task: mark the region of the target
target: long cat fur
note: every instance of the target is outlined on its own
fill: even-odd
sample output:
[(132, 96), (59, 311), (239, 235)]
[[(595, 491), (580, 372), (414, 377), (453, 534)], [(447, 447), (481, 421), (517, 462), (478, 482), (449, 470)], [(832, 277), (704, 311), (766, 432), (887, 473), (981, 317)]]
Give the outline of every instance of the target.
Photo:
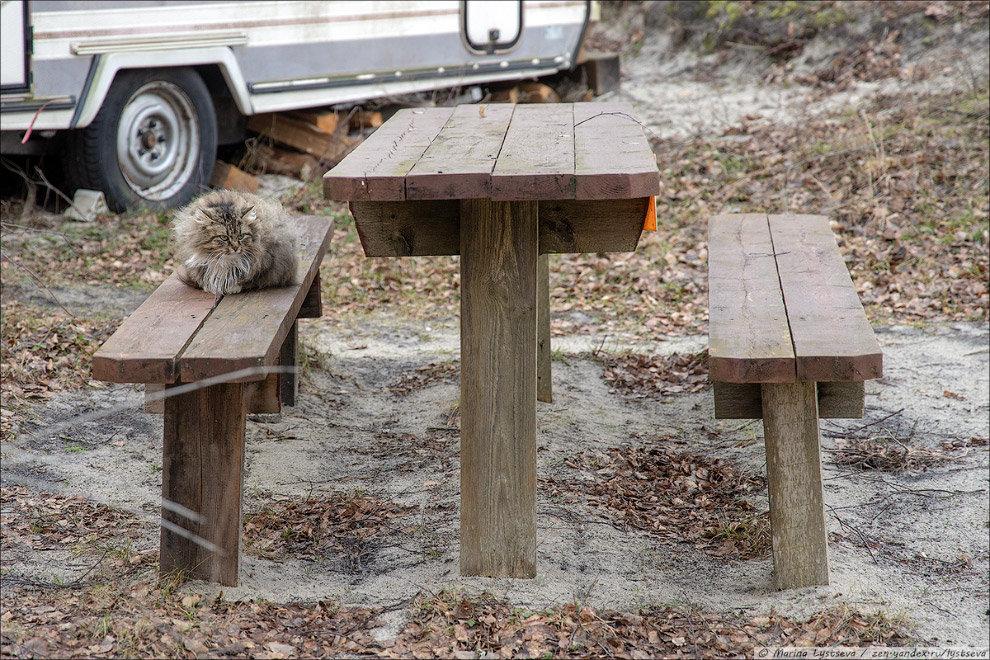
[(176, 212), (172, 223), (176, 248), (175, 258), (180, 279), (187, 284), (218, 295), (236, 294), (243, 290), (290, 285), (295, 283), (298, 265), (296, 233), (287, 221), (288, 215), (277, 200), (266, 200), (249, 193), (227, 190), (216, 190), (206, 194)]

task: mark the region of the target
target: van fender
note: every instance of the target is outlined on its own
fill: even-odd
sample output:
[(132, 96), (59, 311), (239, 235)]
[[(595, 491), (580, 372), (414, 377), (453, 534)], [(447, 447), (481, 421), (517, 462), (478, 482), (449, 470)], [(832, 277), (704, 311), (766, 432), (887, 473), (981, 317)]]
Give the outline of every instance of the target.
[(231, 49), (225, 46), (190, 50), (170, 50), (111, 53), (104, 53), (95, 55), (74, 116), (69, 128), (84, 128), (92, 122), (106, 98), (117, 72), (124, 69), (153, 69), (214, 64), (218, 66), (239, 111), (246, 116), (254, 114), (253, 105), (246, 84), (235, 56)]

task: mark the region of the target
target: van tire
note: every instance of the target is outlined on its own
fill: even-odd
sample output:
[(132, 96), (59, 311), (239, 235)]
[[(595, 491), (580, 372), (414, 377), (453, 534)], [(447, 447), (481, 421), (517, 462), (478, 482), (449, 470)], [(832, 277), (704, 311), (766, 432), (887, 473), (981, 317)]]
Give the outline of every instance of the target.
[(215, 163), (217, 144), (217, 129), (215, 113), (209, 91), (199, 74), (190, 69), (162, 69), (158, 70), (124, 70), (117, 74), (97, 115), (88, 127), (70, 132), (65, 164), (66, 180), (76, 189), (83, 188), (103, 191), (110, 209), (117, 212), (146, 208), (156, 210), (180, 206), (205, 189)]

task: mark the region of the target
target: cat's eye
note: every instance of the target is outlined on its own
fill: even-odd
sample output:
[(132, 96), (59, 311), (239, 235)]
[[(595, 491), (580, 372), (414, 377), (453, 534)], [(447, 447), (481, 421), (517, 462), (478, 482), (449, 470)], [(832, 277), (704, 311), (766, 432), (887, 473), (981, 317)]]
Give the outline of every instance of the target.
[(251, 234), (249, 233), (243, 233), (239, 235), (239, 240), (243, 240), (242, 241), (251, 239)]

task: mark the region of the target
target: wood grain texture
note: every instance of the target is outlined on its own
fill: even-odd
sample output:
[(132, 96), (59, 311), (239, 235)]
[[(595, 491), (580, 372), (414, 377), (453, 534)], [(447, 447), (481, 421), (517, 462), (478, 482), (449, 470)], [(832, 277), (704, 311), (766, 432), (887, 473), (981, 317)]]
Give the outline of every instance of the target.
[(247, 117), (247, 129), (272, 138), (276, 142), (286, 145), (326, 162), (333, 163), (355, 146), (356, 142), (343, 135), (336, 135), (326, 132), (307, 122), (292, 118), (282, 113), (264, 113)]
[[(713, 382), (715, 419), (762, 419), (763, 413), (761, 387), (761, 383), (735, 383)], [(865, 391), (863, 382), (848, 382), (836, 381), (817, 383), (818, 409), (820, 419), (862, 418), (864, 414), (864, 405)]]
[(175, 360), (210, 314), (214, 299), (213, 294), (185, 286), (174, 273), (154, 291), (145, 302), (126, 319), (114, 333), (93, 355), (92, 376), (97, 380), (116, 382), (173, 383), (180, 377)]
[(814, 383), (763, 383), (762, 394), (774, 571), (774, 585), (778, 590), (828, 584), (829, 578), (817, 403)]
[(538, 259), (537, 294), (537, 400), (547, 403), (552, 403), (552, 368), (550, 328), (549, 265), (549, 254), (541, 254)]
[[(185, 382), (232, 371), (245, 366), (258, 366), (259, 354), (274, 363), (274, 354), (270, 350), (244, 349), (252, 342), (241, 342), (239, 346), (251, 355), (230, 353), (231, 360), (225, 364), (224, 351), (229, 328), (215, 325), (224, 318), (230, 319), (232, 310), (257, 305), (256, 312), (267, 320), (280, 310), (287, 314), (296, 314), (312, 291), (320, 261), (328, 248), (332, 233), (332, 220), (321, 216), (303, 216), (295, 219), (299, 226), (300, 286), (249, 292), (224, 297), (212, 313), (214, 295), (185, 285), (173, 274), (133, 313), (93, 356), (93, 378), (115, 382), (174, 383), (181, 379)], [(207, 361), (187, 372), (183, 370), (182, 361), (192, 346), (204, 346), (191, 355)], [(253, 319), (248, 322), (242, 316), (236, 318), (239, 326), (229, 329), (240, 335), (251, 334)], [(258, 335), (254, 344), (265, 344), (266, 336)], [(284, 335), (277, 332), (271, 339), (280, 343)], [(274, 308), (268, 307), (274, 299), (281, 301)]]
[[(404, 202), (352, 202), (350, 206), (365, 254), (369, 257), (433, 256), (457, 255), (460, 251), (460, 206), (458, 200), (427, 200)], [(547, 200), (538, 202), (540, 253), (605, 252), (634, 251), (641, 236), (648, 198), (624, 200)]]
[(649, 198), (596, 201), (558, 200), (540, 202), (540, 253), (621, 252), (634, 251), (641, 235)]
[(248, 383), (248, 412), (254, 414), (273, 414), (280, 413), (282, 403), (280, 381), (281, 374), (271, 373), (263, 380)]
[(405, 177), (406, 200), (414, 200), (489, 198), (491, 194), (491, 179), (515, 106), (507, 104), (458, 105), (442, 130)]
[(400, 111), (325, 176), (324, 190), (327, 198), (348, 201), (384, 201), (492, 198), (499, 200), (620, 199), (650, 197), (659, 194), (659, 173), (652, 150), (628, 103), (579, 103), (534, 105), (488, 104)]
[(536, 388), (537, 202), (493, 202), (486, 200), (464, 200), (461, 204), (461, 459), (461, 575), (530, 578), (536, 575), (536, 532), (535, 509), (536, 477)]
[(217, 551), (162, 526), (159, 569), (163, 576), (177, 570), (187, 571), (189, 576), (235, 587), (238, 583), (239, 549), (247, 392), (244, 384), (221, 384), (170, 397), (165, 400), (162, 482), (163, 500), (175, 503), (197, 514), (201, 518), (194, 522), (163, 505), (162, 518), (211, 544)]
[[(298, 368), (298, 319), (291, 327), (281, 346), (278, 362), (280, 367), (289, 367)], [(281, 403), (288, 406), (295, 406), (298, 395), (299, 373), (278, 373)]]
[(497, 200), (532, 200), (573, 199), (575, 194), (574, 135), (573, 107), (569, 105), (549, 104), (516, 106), (506, 133), (491, 179), (491, 198)]
[(882, 377), (882, 353), (867, 318), (826, 217), (806, 215), (770, 215), (769, 222), (797, 364), (796, 370), (798, 380), (831, 381), (860, 381)]
[(767, 216), (762, 214), (733, 214), (712, 217), (709, 222), (709, 374), (711, 381), (736, 383), (755, 382), (793, 382), (796, 378), (794, 355), (784, 302), (780, 289)]
[(575, 103), (574, 108), (575, 195), (578, 200), (650, 197), (659, 194), (659, 173), (654, 155), (641, 125), (633, 115), (631, 105), (624, 103)]
[(437, 200), (431, 201), (388, 202), (351, 202), (350, 207), (365, 255), (369, 257), (434, 256), (460, 254), (460, 206), (458, 200)]
[(406, 198), (405, 177), (434, 140), (453, 112), (454, 108), (441, 108), (429, 109), (413, 108), (400, 110), (324, 176), (324, 193), (327, 199), (343, 201), (398, 201)]
[[(332, 235), (332, 226), (329, 219), (321, 216), (307, 216), (298, 219), (300, 224), (298, 285), (258, 290), (223, 297), (211, 316), (210, 321), (202, 327), (179, 358), (180, 379), (184, 382), (192, 382), (246, 368), (271, 366), (275, 364), (279, 350), (313, 282)], [(264, 373), (246, 379), (255, 380), (265, 378)]]
[(297, 318), (320, 318), (323, 313), (322, 305), (321, 280), (319, 270), (317, 270), (314, 278), (298, 312)]

